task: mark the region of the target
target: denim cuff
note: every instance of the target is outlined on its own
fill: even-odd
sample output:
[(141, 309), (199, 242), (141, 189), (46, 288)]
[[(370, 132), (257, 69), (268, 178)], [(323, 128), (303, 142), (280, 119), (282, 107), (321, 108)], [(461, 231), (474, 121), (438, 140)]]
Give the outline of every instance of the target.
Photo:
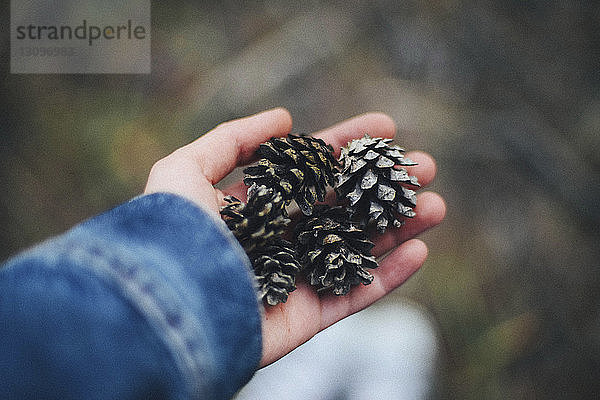
[[(254, 278), (248, 258), (222, 220), (212, 213), (176, 195), (159, 193), (139, 197), (79, 225), (60, 237), (50, 240), (12, 260), (0, 273), (0, 293), (6, 288), (13, 288), (0, 296), (2, 318), (16, 312), (20, 303), (46, 304), (49, 312), (36, 314), (35, 318), (60, 318), (61, 308), (70, 307), (73, 318), (62, 325), (73, 337), (74, 347), (53, 356), (60, 365), (86, 365), (74, 352), (87, 346), (90, 353), (101, 352), (113, 364), (84, 379), (73, 370), (73, 382), (61, 382), (81, 394), (104, 382), (113, 388), (107, 395), (122, 398), (131, 391), (131, 385), (142, 387), (149, 376), (173, 373), (173, 379), (168, 379), (159, 392), (171, 393), (167, 397), (228, 399), (249, 380), (259, 363), (262, 351), (261, 332), (261, 305), (256, 296)], [(27, 320), (2, 334), (15, 335), (28, 333)], [(30, 331), (33, 348), (45, 346), (38, 334)], [(60, 328), (48, 323), (50, 336), (61, 334)], [(44, 291), (42, 285), (44, 281), (63, 282)], [(63, 325), (70, 323), (87, 327), (83, 332)], [(117, 382), (108, 380), (116, 373), (109, 368), (117, 369), (121, 377)], [(140, 368), (148, 373), (140, 378)], [(44, 325), (44, 321), (36, 321), (37, 326)]]

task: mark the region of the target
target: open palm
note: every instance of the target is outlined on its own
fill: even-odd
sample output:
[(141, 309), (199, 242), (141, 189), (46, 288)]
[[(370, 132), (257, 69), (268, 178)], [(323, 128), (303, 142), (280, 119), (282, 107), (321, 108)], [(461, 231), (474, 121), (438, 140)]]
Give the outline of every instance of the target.
[[(422, 265), (427, 256), (427, 248), (423, 242), (413, 237), (440, 223), (445, 214), (445, 204), (440, 196), (431, 192), (419, 193), (415, 218), (408, 220), (401, 229), (388, 229), (385, 234), (370, 237), (374, 243), (373, 254), (377, 257), (387, 254), (380, 262), (380, 266), (372, 272), (375, 278), (371, 285), (354, 287), (348, 295), (318, 294), (299, 277), (296, 289), (290, 296), (287, 302), (267, 307), (263, 316), (263, 351), (261, 367), (280, 358), (322, 330), (343, 318), (368, 306), (400, 285)], [(154, 165), (149, 176), (145, 192), (171, 192), (182, 196), (218, 214), (224, 196), (229, 194), (244, 199), (246, 187), (240, 182), (222, 191), (213, 187), (236, 167), (247, 164), (255, 159), (255, 152), (259, 145), (272, 137), (283, 137), (291, 131), (292, 120), (288, 110), (277, 108), (248, 117), (223, 123), (193, 142), (177, 150)], [(314, 134), (333, 147), (335, 157), (339, 156), (340, 147), (368, 132), (373, 137), (393, 138), (395, 134), (395, 125), (391, 118), (382, 113), (367, 113), (347, 120)], [(412, 152), (407, 155), (420, 165), (408, 168), (411, 175), (416, 175), (423, 188), (435, 177), (436, 167), (432, 157), (422, 152)]]

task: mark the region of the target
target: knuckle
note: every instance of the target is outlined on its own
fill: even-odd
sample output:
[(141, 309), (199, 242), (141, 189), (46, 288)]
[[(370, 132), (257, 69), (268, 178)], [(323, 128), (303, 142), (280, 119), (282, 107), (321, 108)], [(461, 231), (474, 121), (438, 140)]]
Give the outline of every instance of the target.
[(149, 173), (149, 177), (153, 177), (159, 174), (162, 169), (161, 162), (161, 160), (155, 162), (150, 169)]
[(169, 164), (172, 163), (170, 159), (171, 155), (168, 156), (161, 159), (160, 159), (153, 164), (150, 170), (150, 175), (156, 175), (168, 169)]

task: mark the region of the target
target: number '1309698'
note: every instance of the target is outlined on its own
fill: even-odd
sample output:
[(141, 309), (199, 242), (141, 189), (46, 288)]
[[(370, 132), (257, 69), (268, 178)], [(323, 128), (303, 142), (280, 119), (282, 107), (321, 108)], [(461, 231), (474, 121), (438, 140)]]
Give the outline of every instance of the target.
[(76, 49), (73, 47), (64, 47), (60, 46), (46, 47), (40, 47), (22, 46), (17, 48), (17, 55), (23, 57), (67, 57), (76, 55)]

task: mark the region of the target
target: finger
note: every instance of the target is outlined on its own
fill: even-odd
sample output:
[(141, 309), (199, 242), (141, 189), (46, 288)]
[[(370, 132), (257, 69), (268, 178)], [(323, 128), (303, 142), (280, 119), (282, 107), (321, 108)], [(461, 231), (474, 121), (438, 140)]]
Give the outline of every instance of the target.
[[(354, 117), (339, 123), (323, 130), (317, 132), (312, 136), (322, 139), (333, 147), (335, 158), (339, 157), (340, 153), (340, 148), (346, 146), (351, 140), (363, 137), (366, 132), (373, 137), (393, 138), (396, 132), (396, 127), (392, 118), (383, 113), (371, 112)], [(437, 167), (434, 159), (427, 153), (420, 151), (414, 151), (407, 154), (408, 157), (419, 164), (417, 166), (407, 167), (409, 174), (417, 176), (421, 186), (425, 186), (431, 183), (436, 173)]]
[[(391, 138), (394, 136), (396, 129), (394, 122), (390, 117), (382, 113), (373, 112), (360, 115), (341, 122), (326, 129), (316, 132), (314, 136), (322, 139), (333, 147), (335, 156), (339, 157), (340, 147), (346, 146), (348, 142), (354, 139), (362, 137), (367, 132), (374, 137), (382, 137)], [(419, 182), (422, 187), (429, 185), (434, 178), (437, 169), (435, 161), (429, 154), (421, 151), (408, 152), (406, 156), (419, 164), (417, 166), (407, 167), (408, 173), (417, 177)], [(223, 190), (224, 194), (232, 195), (244, 201), (246, 196), (247, 186), (240, 182), (236, 182)], [(330, 192), (328, 203), (334, 204), (331, 200), (333, 198)]]
[(373, 137), (393, 138), (396, 131), (396, 127), (393, 119), (385, 114), (377, 112), (371, 112), (354, 117), (341, 122), (323, 130), (316, 132), (313, 136), (321, 139), (332, 146), (334, 150), (334, 157), (339, 157), (341, 147), (346, 146), (348, 142), (354, 139), (361, 138), (366, 133)]
[(373, 270), (374, 280), (370, 285), (361, 285), (354, 287), (346, 296), (336, 296), (330, 293), (321, 299), (321, 330), (348, 316), (359, 311), (378, 300), (403, 283), (415, 272), (421, 267), (425, 260), (428, 252), (425, 244), (419, 240), (413, 239), (404, 243), (396, 249), (381, 262), (378, 268)]
[(405, 156), (419, 164), (418, 165), (405, 167), (411, 176), (416, 176), (421, 187), (426, 187), (433, 181), (437, 171), (436, 163), (433, 157), (427, 153), (420, 151), (412, 151), (406, 154)]
[(244, 202), (246, 201), (246, 197), (248, 188), (247, 184), (246, 186), (243, 181), (239, 181), (229, 186), (225, 189), (224, 188), (223, 193), (226, 195), (231, 195), (239, 199)]
[(260, 144), (275, 136), (279, 137), (287, 135), (291, 131), (292, 123), (291, 115), (286, 109), (276, 108), (247, 117), (223, 123), (201, 137), (180, 150), (186, 154), (191, 156), (200, 167), (207, 179), (213, 184), (217, 183), (238, 165), (246, 162), (251, 159)]
[(372, 251), (372, 254), (377, 257), (381, 256), (396, 246), (437, 225), (444, 219), (446, 212), (446, 205), (442, 197), (436, 193), (432, 192), (426, 192), (419, 195), (415, 209), (416, 217), (405, 219), (405, 224), (399, 228), (390, 228), (382, 235), (376, 235), (374, 240), (375, 246)]

